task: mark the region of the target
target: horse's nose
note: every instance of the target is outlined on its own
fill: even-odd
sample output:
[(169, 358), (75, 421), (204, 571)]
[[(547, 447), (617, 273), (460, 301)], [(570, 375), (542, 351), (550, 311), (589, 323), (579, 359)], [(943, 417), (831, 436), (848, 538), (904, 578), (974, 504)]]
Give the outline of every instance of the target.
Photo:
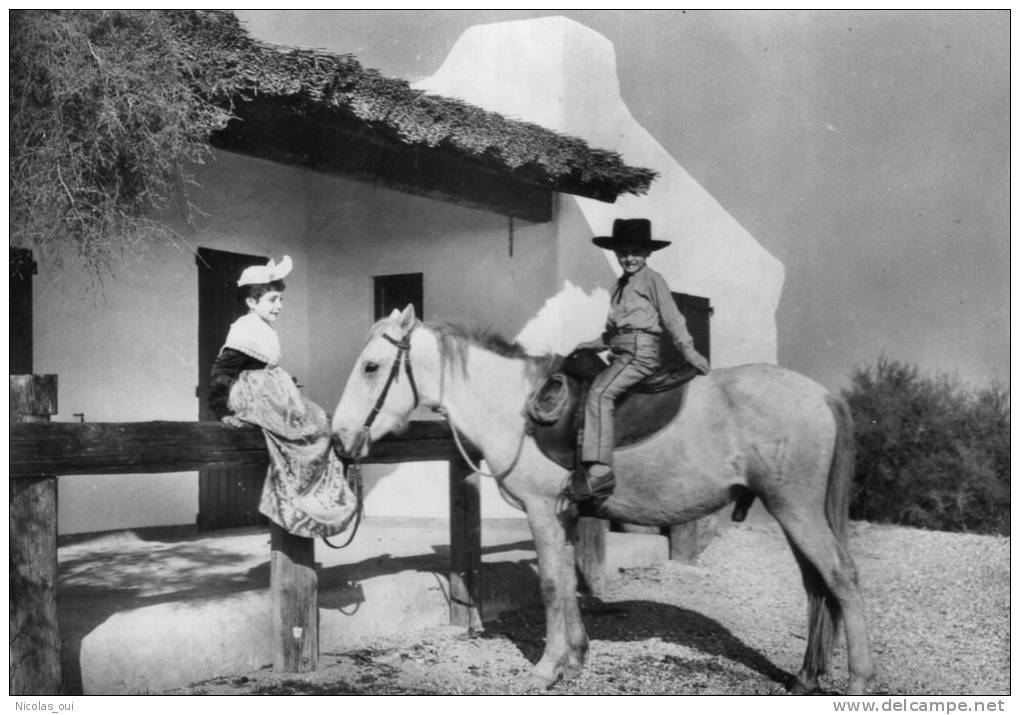
[(336, 456), (342, 460), (347, 454), (347, 453), (343, 438), (339, 433), (335, 432), (331, 435), (331, 446)]
[(340, 455), (349, 456), (353, 456), (359, 445), (359, 432), (339, 425), (334, 422), (332, 426), (332, 430), (331, 439), (333, 447)]
[(357, 459), (367, 456), (369, 443), (365, 431), (357, 431), (341, 428), (333, 431), (331, 438), (332, 447), (340, 459)]

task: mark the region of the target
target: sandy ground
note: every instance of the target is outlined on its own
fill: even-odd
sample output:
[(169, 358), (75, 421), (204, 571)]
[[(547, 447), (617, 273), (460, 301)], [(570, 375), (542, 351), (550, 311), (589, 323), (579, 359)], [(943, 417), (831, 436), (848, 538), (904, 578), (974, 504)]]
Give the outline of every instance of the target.
[[(579, 677), (553, 686), (549, 694), (783, 694), (789, 677), (799, 668), (805, 645), (805, 599), (795, 562), (776, 524), (758, 522), (725, 528), (693, 566), (669, 563), (619, 572), (601, 598), (583, 598), (582, 613), (591, 644), (587, 667)], [(852, 523), (851, 549), (860, 572), (877, 672), (869, 691), (876, 694), (1008, 694), (1010, 690), (1009, 647), (1010, 622), (1009, 539)], [(474, 636), (448, 626), (380, 640), (356, 651), (322, 654), (318, 671), (306, 675), (280, 674), (266, 668), (243, 676), (208, 681), (172, 692), (179, 694), (521, 694), (530, 666), (540, 658), (544, 640), (544, 618), (540, 606), (508, 612)], [(846, 659), (842, 641), (835, 652), (833, 673), (823, 681), (824, 692), (840, 693), (846, 685)]]

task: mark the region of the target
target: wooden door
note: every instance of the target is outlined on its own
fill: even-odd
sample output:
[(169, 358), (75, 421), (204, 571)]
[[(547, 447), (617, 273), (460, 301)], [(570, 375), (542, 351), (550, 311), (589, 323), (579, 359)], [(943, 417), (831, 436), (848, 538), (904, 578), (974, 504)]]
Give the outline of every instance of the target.
[[(198, 345), (199, 352), (198, 359), (199, 370), (197, 394), (199, 401), (199, 421), (212, 421), (216, 419), (208, 405), (210, 375), (213, 363), (226, 337), (230, 324), (248, 310), (238, 297), (236, 282), (242, 270), (247, 266), (267, 263), (268, 257), (249, 255), (199, 248), (197, 257), (199, 298)], [(199, 474), (199, 500), (198, 529), (207, 530), (263, 524), (268, 520), (258, 512), (258, 505), (265, 476), (265, 469), (260, 467), (202, 470)]]

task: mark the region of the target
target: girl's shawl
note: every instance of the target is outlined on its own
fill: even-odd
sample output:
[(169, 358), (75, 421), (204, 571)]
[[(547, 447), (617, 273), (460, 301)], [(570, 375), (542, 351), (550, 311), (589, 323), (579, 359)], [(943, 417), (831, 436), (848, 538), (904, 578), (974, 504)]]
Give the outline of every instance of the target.
[(275, 330), (255, 313), (251, 312), (238, 319), (231, 325), (223, 347), (232, 348), (266, 363), (270, 367), (278, 366), (281, 359), (281, 350), (278, 336)]

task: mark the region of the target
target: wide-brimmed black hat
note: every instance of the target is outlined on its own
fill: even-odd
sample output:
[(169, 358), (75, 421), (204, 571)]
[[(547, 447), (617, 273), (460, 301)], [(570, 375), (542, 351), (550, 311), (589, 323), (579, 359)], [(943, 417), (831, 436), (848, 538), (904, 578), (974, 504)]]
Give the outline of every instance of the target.
[(615, 219), (611, 236), (597, 236), (592, 239), (593, 243), (598, 247), (614, 251), (626, 248), (644, 249), (650, 252), (658, 250), (670, 245), (670, 241), (651, 239), (651, 222), (647, 219)]

